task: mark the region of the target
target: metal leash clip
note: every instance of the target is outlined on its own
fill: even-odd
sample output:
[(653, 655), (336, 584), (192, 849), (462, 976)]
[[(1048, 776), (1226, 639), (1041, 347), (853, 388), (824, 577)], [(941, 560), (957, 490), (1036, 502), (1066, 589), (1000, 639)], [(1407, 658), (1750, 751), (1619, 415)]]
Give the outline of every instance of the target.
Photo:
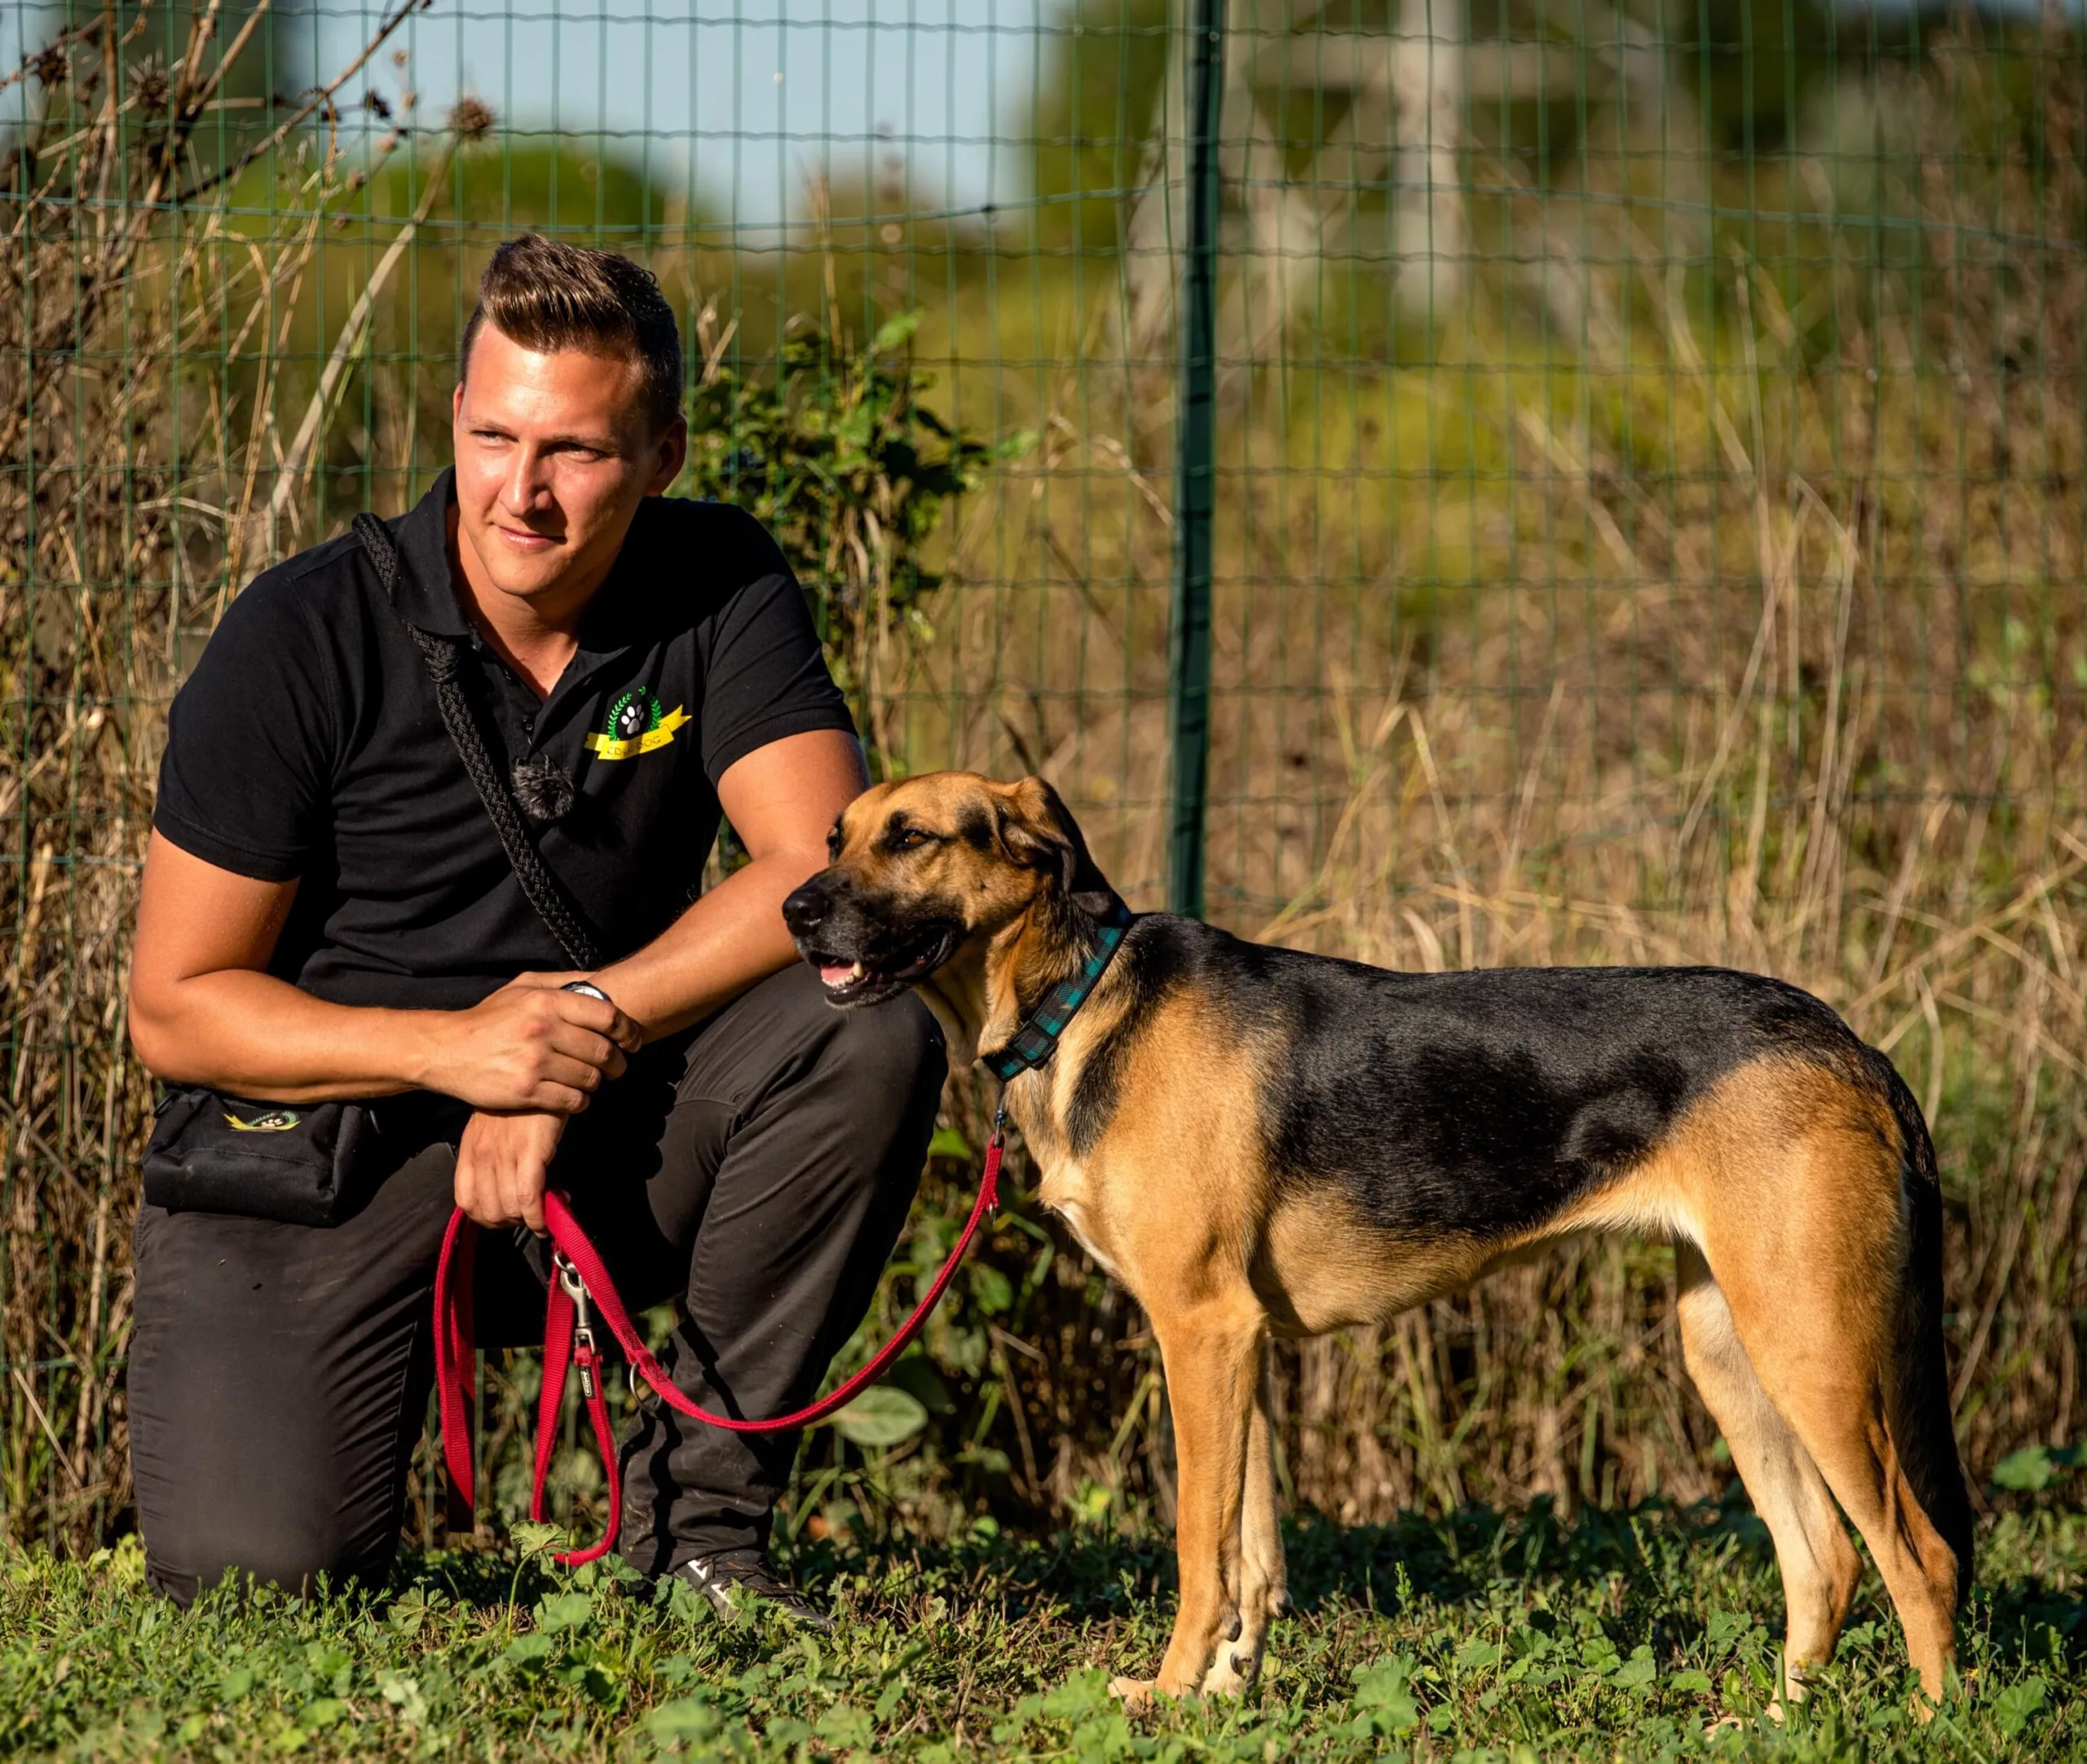
[(991, 1214), (996, 1216), (1001, 1207), (997, 1189), (998, 1160), (1004, 1148), (1008, 1105), (1004, 1093), (999, 1100), (992, 1125), (988, 1155), (995, 1181), (995, 1188), (988, 1209)]
[(576, 1319), (574, 1332), (575, 1361), (580, 1377), (583, 1396), (591, 1400), (595, 1393), (595, 1370), (597, 1361), (594, 1338), (591, 1325), (591, 1301), (585, 1283), (575, 1266), (562, 1252), (554, 1252), (554, 1268), (556, 1277), (574, 1304)]

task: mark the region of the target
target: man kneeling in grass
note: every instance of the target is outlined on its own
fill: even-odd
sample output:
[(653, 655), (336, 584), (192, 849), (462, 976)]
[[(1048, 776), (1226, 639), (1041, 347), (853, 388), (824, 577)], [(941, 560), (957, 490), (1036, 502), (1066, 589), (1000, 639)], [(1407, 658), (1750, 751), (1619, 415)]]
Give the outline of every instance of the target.
[[(625, 258), (530, 237), (500, 247), (463, 339), (453, 410), (454, 465), (391, 529), (399, 563), (390, 589), (364, 545), (338, 538), (263, 574), (233, 603), (174, 706), (140, 905), (129, 1019), (139, 1057), (162, 1080), (273, 1104), (271, 1125), (331, 1100), (368, 1100), (378, 1151), (330, 1228), (226, 1211), (140, 1211), (129, 1396), (134, 1476), (152, 1582), (182, 1603), (230, 1571), (291, 1589), (382, 1573), (393, 1556), (431, 1378), (430, 1289), (452, 1202), (490, 1227), (477, 1278), (482, 1340), (523, 1342), (541, 1328), (545, 1186), (563, 1190), (633, 1305), (678, 1302), (669, 1362), (678, 1387), (707, 1405), (754, 1418), (801, 1405), (864, 1313), (918, 1180), (945, 1067), (938, 1031), (916, 999), (873, 1017), (832, 1012), (786, 935), (779, 903), (824, 862), (827, 829), (866, 782), (861, 751), (792, 572), (768, 534), (734, 508), (664, 497), (686, 456), (676, 320), (651, 276)], [(798, 1437), (739, 1435), (686, 1422), (653, 1400), (624, 1441), (620, 1553), (646, 1575), (681, 1574), (721, 1604), (733, 1586), (823, 1621), (768, 1564), (765, 1545)], [(423, 649), (444, 638), (534, 844), (605, 955), (579, 974), (523, 889), (443, 717)], [(752, 859), (708, 894), (699, 883), (722, 811)]]

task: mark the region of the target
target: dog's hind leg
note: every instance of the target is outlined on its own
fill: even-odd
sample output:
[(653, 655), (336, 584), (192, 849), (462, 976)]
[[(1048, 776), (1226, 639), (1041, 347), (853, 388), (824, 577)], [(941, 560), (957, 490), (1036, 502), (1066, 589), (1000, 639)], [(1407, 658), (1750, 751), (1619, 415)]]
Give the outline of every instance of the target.
[[(1736, 1184), (1729, 1214), (1714, 1204), (1704, 1247), (1744, 1352), (1774, 1407), (1786, 1419), (1869, 1549), (1901, 1621), (1910, 1656), (1928, 1699), (1939, 1701), (1954, 1655), (1954, 1612), (1961, 1578), (1969, 1573), (1969, 1520), (1941, 1374), (1939, 1202), (1903, 1189), (1895, 1123), (1864, 1118), (1860, 1096), (1835, 1109), (1829, 1095), (1811, 1124), (1773, 1152), (1774, 1170)], [(1934, 1217), (1923, 1219), (1908, 1199), (1928, 1204)]]
[(1679, 1318), (1685, 1362), (1699, 1394), (1722, 1431), (1740, 1476), (1773, 1541), (1785, 1596), (1785, 1696), (1791, 1702), (1802, 1696), (1803, 1669), (1829, 1661), (1859, 1581), (1861, 1564), (1824, 1480), (1797, 1434), (1770, 1400), (1736, 1334), (1730, 1309), (1700, 1250), (1685, 1241), (1676, 1249)]
[(1178, 1472), (1176, 1539), (1180, 1600), (1174, 1629), (1156, 1681), (1113, 1680), (1111, 1691), (1136, 1705), (1153, 1690), (1176, 1697), (1199, 1689), (1234, 1694), (1243, 1687), (1243, 1674), (1231, 1663), (1231, 1645), (1245, 1634), (1242, 1607), (1242, 1515), (1266, 1317), (1248, 1291), (1176, 1308), (1148, 1303), (1161, 1348), (1174, 1425)]
[(1270, 1621), (1289, 1609), (1286, 1563), (1280, 1531), (1271, 1405), (1271, 1352), (1265, 1343), (1261, 1348), (1257, 1396), (1249, 1426), (1241, 1520), (1241, 1563), (1238, 1610), (1241, 1631), (1236, 1641), (1220, 1647), (1201, 1687), (1206, 1694), (1224, 1693), (1252, 1685), (1259, 1675)]

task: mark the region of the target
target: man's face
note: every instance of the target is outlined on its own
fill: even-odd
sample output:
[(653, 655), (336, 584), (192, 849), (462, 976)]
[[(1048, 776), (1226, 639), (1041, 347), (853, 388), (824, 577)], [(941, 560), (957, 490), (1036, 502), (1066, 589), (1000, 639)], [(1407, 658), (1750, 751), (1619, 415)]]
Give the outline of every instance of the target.
[(464, 383), (456, 390), (452, 415), (459, 550), (472, 588), (527, 600), (553, 615), (593, 594), (612, 564), (642, 499), (665, 491), (678, 472), (686, 452), (686, 425), (678, 419), (663, 434), (655, 434), (644, 403), (642, 366), (635, 359), (570, 350), (541, 354), (516, 342), (487, 323), (474, 338)]

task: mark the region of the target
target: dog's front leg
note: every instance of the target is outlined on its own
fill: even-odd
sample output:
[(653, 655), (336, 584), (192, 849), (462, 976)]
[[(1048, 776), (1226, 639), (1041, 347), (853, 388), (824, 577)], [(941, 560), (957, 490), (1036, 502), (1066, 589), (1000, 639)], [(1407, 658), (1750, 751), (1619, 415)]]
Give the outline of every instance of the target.
[(1145, 1702), (1153, 1691), (1176, 1697), (1198, 1688), (1235, 1694), (1245, 1682), (1230, 1660), (1230, 1645), (1242, 1638), (1241, 1519), (1251, 1418), (1255, 1407), (1264, 1316), (1251, 1298), (1230, 1303), (1207, 1303), (1162, 1316), (1154, 1310), (1173, 1418), (1178, 1471), (1177, 1530), (1180, 1602), (1176, 1625), (1156, 1681), (1114, 1680), (1110, 1690), (1134, 1705)]
[(1235, 1643), (1220, 1648), (1202, 1683), (1206, 1695), (1250, 1687), (1259, 1676), (1269, 1622), (1289, 1609), (1285, 1557), (1280, 1533), (1273, 1429), (1270, 1352), (1264, 1341), (1258, 1352), (1257, 1399), (1251, 1418), (1241, 1521), (1241, 1579), (1238, 1605), (1243, 1631)]

